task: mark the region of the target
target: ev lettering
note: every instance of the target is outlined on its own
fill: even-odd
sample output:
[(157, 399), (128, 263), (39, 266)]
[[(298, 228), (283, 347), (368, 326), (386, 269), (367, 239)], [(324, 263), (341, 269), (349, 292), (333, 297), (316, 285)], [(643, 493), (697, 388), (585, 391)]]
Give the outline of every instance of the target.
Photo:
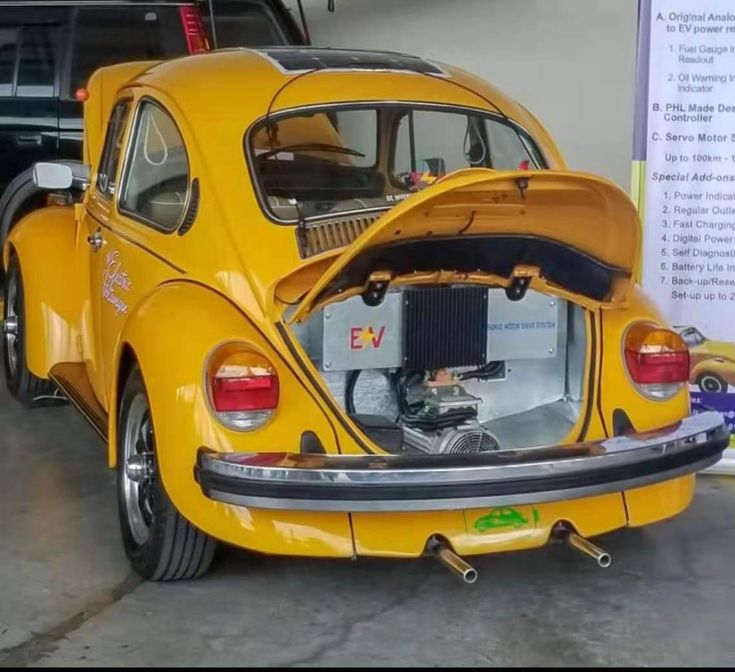
[(369, 347), (379, 349), (383, 341), (386, 330), (386, 326), (384, 325), (379, 327), (377, 331), (371, 326), (367, 327), (350, 327), (350, 350), (363, 350)]

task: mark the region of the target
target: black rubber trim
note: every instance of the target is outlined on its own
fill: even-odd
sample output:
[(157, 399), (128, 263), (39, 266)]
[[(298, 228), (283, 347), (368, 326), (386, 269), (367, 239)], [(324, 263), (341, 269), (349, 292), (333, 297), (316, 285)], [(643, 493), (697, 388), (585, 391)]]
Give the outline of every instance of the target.
[(314, 298), (312, 303), (317, 304), (354, 287), (366, 287), (370, 275), (377, 270), (390, 272), (394, 277), (413, 273), (445, 270), (466, 273), (486, 272), (510, 279), (517, 265), (530, 265), (540, 268), (541, 277), (566, 290), (599, 301), (608, 300), (616, 277), (630, 277), (630, 273), (622, 268), (605, 263), (585, 252), (554, 239), (528, 234), (432, 235), (428, 233), (421, 237), (404, 239), (367, 247), (360, 251)]
[[(339, 409), (329, 396), (324, 393), (318, 382), (307, 368), (302, 362), (301, 369), (307, 377), (314, 388), (322, 399), (332, 411), (333, 415), (356, 443), (366, 452), (370, 454), (376, 454), (348, 424), (343, 418), (341, 409)], [(301, 358), (295, 348), (283, 323), (277, 322), (275, 325), (286, 345), (289, 351), (296, 361), (301, 363)]]
[(586, 473), (495, 481), (480, 483), (461, 483), (413, 486), (399, 485), (359, 486), (351, 485), (306, 485), (287, 482), (266, 483), (210, 473), (197, 466), (196, 475), (205, 496), (212, 491), (238, 496), (261, 498), (333, 501), (352, 501), (469, 499), (492, 496), (545, 493), (561, 490), (565, 491), (609, 483), (622, 482), (678, 469), (715, 457), (722, 452), (729, 442), (729, 435), (721, 434), (717, 437), (684, 453), (668, 455), (664, 454), (637, 464), (598, 469)]
[(584, 441), (590, 425), (593, 407), (595, 406), (593, 397), (594, 395), (596, 375), (597, 341), (596, 314), (592, 313), (588, 313), (590, 326), (590, 360), (588, 384), (585, 402), (585, 414), (582, 426), (577, 441), (578, 443)]

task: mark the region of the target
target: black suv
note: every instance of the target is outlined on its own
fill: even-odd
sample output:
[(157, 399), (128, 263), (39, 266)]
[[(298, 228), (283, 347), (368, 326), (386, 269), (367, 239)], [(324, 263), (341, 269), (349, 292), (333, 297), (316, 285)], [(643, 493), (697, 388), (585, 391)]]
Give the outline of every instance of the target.
[(204, 50), (211, 46), (260, 46), (266, 44), (303, 44), (303, 37), (295, 22), (280, 0), (194, 0), (175, 2), (160, 0), (106, 0), (0, 1), (0, 246), (15, 222), (46, 198), (32, 184), (31, 169), (34, 162), (64, 159), (77, 160), (81, 158), (83, 88), (90, 74), (100, 66), (126, 61), (165, 58)]

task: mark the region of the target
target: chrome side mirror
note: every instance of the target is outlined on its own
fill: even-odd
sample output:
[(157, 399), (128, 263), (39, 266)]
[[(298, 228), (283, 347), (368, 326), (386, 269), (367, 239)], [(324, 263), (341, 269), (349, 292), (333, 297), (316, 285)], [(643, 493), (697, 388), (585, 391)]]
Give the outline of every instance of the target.
[(36, 186), (45, 190), (63, 190), (71, 188), (74, 182), (74, 176), (71, 168), (67, 165), (58, 163), (42, 162), (34, 164), (33, 173), (33, 181)]
[(90, 167), (77, 161), (65, 161), (63, 162), (40, 162), (35, 164), (33, 168), (33, 182), (38, 188), (51, 191), (58, 190), (67, 190), (72, 187), (83, 190), (88, 188), (90, 177)]

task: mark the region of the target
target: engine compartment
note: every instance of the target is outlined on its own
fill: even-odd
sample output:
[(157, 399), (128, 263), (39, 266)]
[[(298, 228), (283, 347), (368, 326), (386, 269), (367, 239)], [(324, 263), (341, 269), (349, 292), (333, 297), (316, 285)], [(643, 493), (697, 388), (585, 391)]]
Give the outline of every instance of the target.
[(587, 349), (587, 328), (584, 309), (565, 300), (530, 290), (516, 294), (502, 288), (471, 285), (441, 285), (392, 289), (375, 301), (356, 296), (329, 305), (292, 329), (321, 375), (334, 398), (371, 440), (390, 453), (419, 452), (433, 454), (452, 454), (538, 447), (563, 442), (574, 426), (583, 406), (583, 381)]

